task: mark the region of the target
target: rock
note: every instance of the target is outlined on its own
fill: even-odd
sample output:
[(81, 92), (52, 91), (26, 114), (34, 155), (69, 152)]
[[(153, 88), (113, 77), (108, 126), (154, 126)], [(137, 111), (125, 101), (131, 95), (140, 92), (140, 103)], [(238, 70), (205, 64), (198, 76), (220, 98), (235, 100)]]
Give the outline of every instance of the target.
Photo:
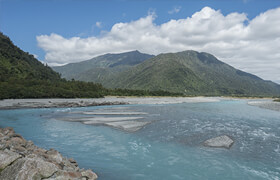
[(76, 161), (74, 159), (70, 158), (71, 159), (68, 159), (70, 163), (71, 163), (75, 166), (78, 167), (78, 165)]
[(97, 175), (90, 170), (84, 170), (86, 171), (82, 171), (81, 174), (81, 175), (87, 179), (91, 180), (95, 180), (99, 177)]
[(58, 172), (53, 176), (49, 178), (46, 179), (48, 180), (81, 180), (82, 178), (81, 173), (73, 172), (66, 172), (60, 171)]
[[(23, 165), (25, 161), (24, 159), (20, 158), (9, 166), (4, 169), (0, 174), (0, 179), (7, 180), (13, 180), (17, 179), (17, 173), (15, 172), (19, 172), (19, 171)], [(26, 173), (28, 173), (27, 171)]]
[(0, 128), (0, 180), (39, 180), (43, 179), (56, 180), (93, 180), (97, 179), (97, 175), (90, 170), (81, 170), (78, 166), (77, 162), (73, 158), (68, 159), (64, 157), (57, 151), (53, 149), (47, 150), (38, 147), (34, 145), (31, 141), (27, 141), (21, 136), (15, 133), (12, 128)]
[(226, 135), (221, 135), (223, 136), (220, 136), (206, 140), (207, 141), (204, 141), (203, 145), (208, 147), (221, 148), (226, 148), (228, 149), (233, 145), (234, 141), (233, 139)]
[(0, 134), (0, 138), (4, 136), (11, 135), (9, 134), (14, 134), (15, 133), (13, 129), (10, 127), (5, 128), (1, 129)]
[(15, 161), (16, 160), (21, 157), (20, 155), (16, 153), (6, 149), (7, 150), (1, 151), (0, 152), (0, 172)]
[[(56, 165), (55, 167), (55, 164), (48, 162), (47, 162), (41, 158), (37, 157), (34, 157), (30, 158), (24, 158), (25, 161), (23, 165), (20, 170), (19, 170), (17, 175), (18, 179), (23, 179), (21, 180), (28, 179), (38, 179), (47, 178), (53, 175), (58, 169)], [(16, 170), (15, 172), (17, 172)]]
[(47, 162), (41, 158), (39, 157), (34, 156), (33, 158), (32, 156), (27, 158), (22, 158), (17, 161), (3, 170), (0, 175), (0, 179), (6, 179), (29, 180), (47, 178), (53, 175), (58, 169), (53, 163)]
[(73, 158), (69, 158), (71, 159), (68, 159), (70, 163), (72, 163), (76, 164), (77, 163)]
[(49, 161), (53, 161), (56, 162), (58, 164), (60, 164), (62, 161), (63, 160), (61, 154), (57, 151), (53, 149), (48, 150), (50, 151), (46, 151), (47, 157), (47, 159), (51, 160)]

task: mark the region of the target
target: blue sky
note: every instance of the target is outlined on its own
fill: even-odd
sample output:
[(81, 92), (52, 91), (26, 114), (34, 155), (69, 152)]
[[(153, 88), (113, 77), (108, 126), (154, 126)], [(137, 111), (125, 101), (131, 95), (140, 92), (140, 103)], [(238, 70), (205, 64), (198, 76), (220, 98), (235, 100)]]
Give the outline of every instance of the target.
[[(280, 1), (276, 0), (211, 0), (124, 0), (0, 0), (0, 30), (11, 38), (14, 43), (22, 49), (38, 56), (39, 59), (53, 65), (84, 60), (92, 56), (99, 55), (107, 52), (112, 52), (113, 47), (117, 53), (131, 49), (124, 46), (120, 48), (116, 45), (109, 49), (103, 49), (75, 59), (68, 58), (66, 62), (59, 59), (65, 56), (65, 52), (54, 51), (50, 46), (56, 46), (60, 47), (64, 45), (66, 50), (72, 43), (80, 44), (85, 43), (81, 46), (87, 46), (87, 42), (93, 41), (97, 39), (101, 44), (115, 37), (112, 33), (112, 27), (118, 23), (128, 23), (135, 24), (140, 23), (141, 18), (148, 22), (148, 16), (151, 15), (152, 22), (148, 26), (155, 26), (150, 29), (159, 29), (161, 25), (171, 21), (172, 19), (179, 22), (180, 19), (184, 19), (191, 18), (196, 12), (201, 12), (204, 7), (210, 7), (203, 12), (215, 14), (218, 20), (221, 15), (225, 16), (236, 12), (240, 15), (241, 23), (245, 26), (252, 20), (261, 14), (273, 9), (280, 7)], [(269, 71), (269, 69), (261, 69), (246, 67), (253, 63), (249, 57), (234, 57), (244, 60), (236, 61), (232, 60), (230, 54), (224, 55), (227, 50), (219, 54), (219, 50), (214, 48), (200, 48), (187, 44), (183, 48), (194, 48), (194, 50), (203, 51), (208, 50), (222, 60), (236, 67), (256, 74), (266, 79), (271, 79), (275, 81), (280, 82), (276, 77), (272, 77), (271, 73), (265, 75), (265, 71)], [(169, 49), (165, 47), (154, 46), (154, 51), (147, 50), (139, 44), (130, 48), (138, 49), (147, 53), (156, 54), (169, 51)], [(277, 12), (268, 14), (270, 16), (278, 16)], [(181, 48), (175, 49), (169, 48), (172, 53)], [(277, 68), (280, 64), (275, 61), (276, 57), (273, 58)], [(90, 46), (94, 49), (98, 45), (95, 41), (95, 46)], [(274, 40), (280, 34), (274, 34)], [(222, 28), (233, 28), (226, 25)], [(76, 37), (81, 41), (72, 39)], [(59, 44), (59, 39), (64, 44)], [(138, 30), (134, 29), (136, 35)], [(107, 35), (109, 31), (112, 35)], [(129, 42), (125, 40), (121, 43)], [(233, 43), (234, 39), (229, 42)], [(143, 30), (147, 33), (147, 29)], [(244, 61), (248, 62), (247, 65)]]
[[(189, 16), (206, 6), (216, 9), (220, 9), (224, 15), (233, 12), (243, 12), (247, 13), (250, 19), (262, 12), (275, 7), (280, 6), (280, 1), (274, 0), (265, 0), (261, 1), (251, 0), (231, 0), (227, 1), (219, 0), (162, 0), (100, 0), (1, 0), (0, 28), (2, 32), (10, 37), (14, 43), (24, 50), (39, 56), (39, 59), (44, 60), (44, 51), (37, 46), (36, 36), (46, 34), (56, 33), (68, 38), (75, 36), (87, 37), (93, 35), (99, 35), (101, 30), (109, 30), (116, 22), (128, 22), (144, 16), (150, 11), (155, 11), (157, 15), (155, 23), (160, 24), (170, 20), (184, 18)], [(179, 13), (170, 14), (167, 12), (176, 7), (181, 7)], [(96, 22), (101, 22), (102, 28), (95, 27)]]

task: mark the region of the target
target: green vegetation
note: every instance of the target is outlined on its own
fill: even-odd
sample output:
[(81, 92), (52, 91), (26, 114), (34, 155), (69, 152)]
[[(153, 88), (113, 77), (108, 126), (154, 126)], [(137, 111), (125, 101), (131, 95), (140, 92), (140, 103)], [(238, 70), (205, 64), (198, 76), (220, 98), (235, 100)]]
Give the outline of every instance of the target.
[[(259, 97), (270, 97), (274, 96), (279, 97), (280, 93), (280, 86), (272, 82), (263, 80), (251, 74), (236, 69), (218, 60), (213, 56), (207, 53), (200, 53), (193, 51), (187, 51), (176, 53), (161, 54), (155, 57), (135, 51), (121, 54), (107, 54), (87, 61), (54, 68), (55, 70), (62, 69), (64, 74), (71, 74), (72, 73), (76, 76), (71, 78), (79, 79), (89, 78), (84, 81), (91, 81), (93, 76), (93, 82), (85, 82), (72, 80), (68, 81), (61, 78), (59, 74), (37, 60), (34, 56), (22, 51), (12, 43), (8, 37), (0, 33), (0, 99), (11, 98), (93, 98), (102, 97), (107, 95), (126, 96), (195, 96), (199, 95), (210, 96), (227, 96), (246, 97), (250, 96)], [(88, 68), (83, 72), (84, 66)]]
[(104, 93), (106, 89), (102, 87), (103, 86), (99, 84), (80, 82), (75, 81), (71, 82), (63, 80), (57, 81), (44, 80), (30, 79), (32, 80), (24, 79), (14, 79), (4, 82), (0, 82), (0, 99), (21, 98), (86, 98), (90, 98), (103, 97), (105, 93)]
[(90, 83), (73, 81), (68, 81), (61, 79), (59, 74), (55, 72), (49, 67), (43, 64), (33, 57), (34, 56), (22, 51), (11, 42), (9, 38), (1, 33), (0, 36), (0, 99), (9, 98), (59, 98), (82, 97), (101, 97), (108, 91), (99, 84)]
[(235, 96), (244, 97), (253, 96), (257, 97), (266, 96), (264, 97), (277, 95), (278, 97), (280, 93), (280, 86), (277, 84), (269, 81), (265, 81), (256, 76), (236, 69), (220, 61), (210, 54), (206, 53), (200, 53), (193, 51), (183, 51), (185, 52), (163, 54), (159, 55), (133, 67), (126, 71), (116, 74), (102, 84), (106, 87), (135, 89), (152, 90), (161, 90), (173, 92), (184, 93), (185, 95), (224, 96)]
[(47, 66), (38, 61), (34, 56), (22, 51), (12, 43), (8, 37), (0, 33), (0, 99), (21, 98), (93, 98), (102, 97), (106, 95), (116, 95), (139, 96), (166, 96), (166, 95), (170, 96), (179, 95), (178, 93), (171, 93), (160, 91), (153, 92), (140, 90), (126, 90), (116, 89), (114, 90), (106, 89), (100, 84), (96, 84), (91, 82), (69, 81), (60, 78), (60, 75)]
[(276, 99), (273, 101), (277, 102), (280, 102), (280, 98)]
[(74, 79), (82, 81), (88, 81), (92, 82), (101, 83), (107, 80), (107, 78), (112, 76), (116, 73), (124, 71), (133, 66), (141, 63), (150, 58), (154, 55), (143, 54), (138, 51), (132, 51), (124, 53), (116, 54), (107, 54), (96, 57), (89, 60), (84, 61), (77, 63), (72, 63), (62, 66), (51, 67), (56, 71), (59, 72), (63, 78), (65, 78), (69, 80)]
[[(108, 60), (106, 55), (95, 58), (96, 62), (91, 64), (87, 61), (71, 65), (79, 68), (80, 65), (87, 64), (88, 69), (84, 71), (81, 69), (72, 77), (79, 80), (100, 83), (107, 88), (115, 88), (138, 89), (148, 91), (166, 91), (174, 93), (179, 93), (188, 96), (195, 96), (199, 95), (208, 96), (224, 96), (247, 97), (266, 97), (279, 96), (280, 92), (280, 86), (277, 84), (270, 81), (265, 81), (256, 76), (236, 69), (220, 61), (210, 54), (206, 53), (201, 53), (194, 51), (183, 51), (185, 52), (161, 54), (143, 61), (139, 61), (129, 66), (120, 63), (111, 67), (105, 64), (109, 62), (112, 63), (126, 57), (125, 53), (117, 55), (118, 58), (115, 57)], [(59, 68), (65, 71), (70, 67), (67, 65)], [(63, 73), (60, 69), (54, 68), (59, 72)], [(64, 77), (71, 78), (64, 73)]]
[(122, 89), (116, 89), (110, 90), (110, 88), (107, 92), (107, 95), (118, 96), (174, 96), (172, 97), (181, 96), (185, 96), (181, 93), (174, 93), (166, 91), (159, 90), (157, 91), (142, 90), (138, 90)]

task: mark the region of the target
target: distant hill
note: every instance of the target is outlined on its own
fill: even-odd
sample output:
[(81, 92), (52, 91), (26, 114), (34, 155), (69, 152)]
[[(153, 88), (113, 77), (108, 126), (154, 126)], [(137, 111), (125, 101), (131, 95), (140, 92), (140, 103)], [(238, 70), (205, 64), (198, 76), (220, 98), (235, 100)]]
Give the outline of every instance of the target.
[[(160, 54), (160, 55), (153, 57), (148, 55), (144, 58), (136, 63), (127, 63), (130, 61), (135, 62), (132, 58), (128, 56), (124, 63), (117, 63), (114, 58), (109, 62), (106, 57), (111, 55), (109, 54), (91, 60), (59, 67), (53, 68), (62, 74), (66, 75), (65, 71), (69, 73), (73, 70), (67, 67), (83, 67), (83, 64), (87, 64), (87, 68), (84, 72), (80, 69), (78, 73), (75, 71), (73, 76), (67, 76), (68, 79), (72, 78), (85, 81), (98, 82), (108, 88), (122, 88), (133, 89), (150, 90), (155, 91), (160, 90), (178, 93), (182, 93), (186, 95), (201, 95), (218, 96), (222, 95), (237, 96), (280, 96), (280, 86), (277, 84), (270, 81), (265, 81), (254, 75), (236, 69), (231, 66), (220, 61), (210, 53), (191, 51), (192, 50), (175, 53)], [(128, 53), (135, 53), (139, 54), (139, 52), (136, 51)], [(126, 53), (118, 54), (119, 57)]]
[(280, 94), (280, 86), (277, 84), (270, 81), (265, 81), (256, 76), (236, 69), (231, 66), (220, 61), (212, 55), (204, 52), (200, 53), (195, 51), (182, 51), (184, 52), (161, 54), (142, 63), (126, 71), (113, 76), (112, 76), (110, 80), (103, 83), (105, 87), (120, 87), (132, 89), (166, 90), (172, 92), (179, 92), (191, 95), (228, 95), (251, 96), (276, 96)]
[(52, 67), (55, 71), (59, 72), (63, 78), (65, 78), (69, 80), (73, 79), (85, 81), (97, 82), (101, 82), (105, 81), (107, 77), (109, 77), (114, 74), (126, 70), (132, 66), (139, 64), (148, 59), (154, 56), (152, 55), (140, 53), (139, 51), (132, 51), (124, 53), (116, 54), (107, 54), (96, 57), (89, 60), (84, 61), (76, 63), (71, 63), (64, 66), (60, 66)]
[(13, 44), (11, 40), (0, 32), (0, 99), (9, 98), (47, 98), (51, 97), (53, 98), (58, 97), (63, 98), (86, 97), (102, 97), (106, 89), (99, 84), (89, 83), (82, 82), (68, 81), (61, 79), (59, 74), (46, 65), (43, 64), (31, 55), (28, 53), (23, 51), (19, 48)]

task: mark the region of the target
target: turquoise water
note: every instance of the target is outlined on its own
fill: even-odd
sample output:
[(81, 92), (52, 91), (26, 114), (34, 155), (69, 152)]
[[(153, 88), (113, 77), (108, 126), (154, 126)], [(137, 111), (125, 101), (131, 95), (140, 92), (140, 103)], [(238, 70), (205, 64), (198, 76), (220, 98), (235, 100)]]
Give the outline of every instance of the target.
[[(46, 149), (55, 148), (65, 156), (74, 158), (82, 168), (92, 168), (99, 176), (99, 180), (120, 180), (165, 179), (169, 180), (186, 179), (280, 179), (280, 112), (263, 109), (247, 105), (247, 100), (226, 101), (206, 103), (192, 103), (161, 105), (134, 105), (70, 108), (34, 109), (0, 110), (0, 127), (12, 127), (26, 139), (31, 140), (37, 145)], [(154, 122), (134, 133), (128, 133), (109, 127), (85, 125), (81, 123), (56, 120), (60, 118), (70, 116), (69, 112), (86, 111), (97, 109), (112, 108), (114, 107), (125, 107), (135, 111), (147, 112), (148, 114), (144, 116), (144, 120), (150, 120)], [(204, 140), (223, 134), (229, 135), (235, 139), (235, 143), (230, 150), (205, 148), (201, 144)]]

